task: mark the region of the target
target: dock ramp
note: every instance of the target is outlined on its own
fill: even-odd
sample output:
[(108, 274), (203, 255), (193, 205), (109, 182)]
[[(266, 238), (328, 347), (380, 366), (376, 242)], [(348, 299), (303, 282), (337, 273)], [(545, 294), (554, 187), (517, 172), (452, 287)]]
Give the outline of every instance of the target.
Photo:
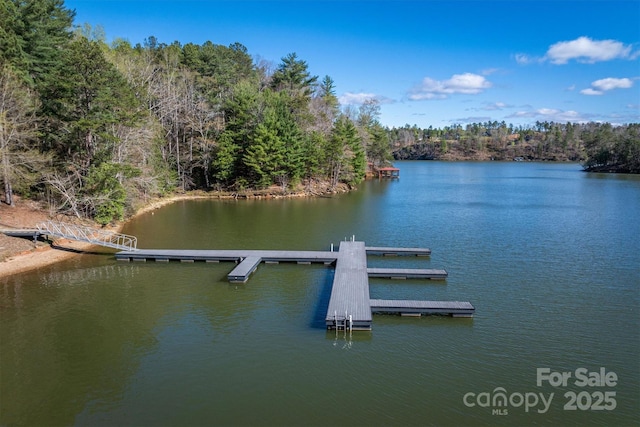
[(41, 223), (37, 224), (37, 233), (40, 235), (45, 235), (65, 238), (78, 241), (86, 242), (125, 251), (133, 251), (137, 250), (137, 238), (126, 234), (116, 233), (85, 226), (66, 223), (53, 221), (46, 221)]

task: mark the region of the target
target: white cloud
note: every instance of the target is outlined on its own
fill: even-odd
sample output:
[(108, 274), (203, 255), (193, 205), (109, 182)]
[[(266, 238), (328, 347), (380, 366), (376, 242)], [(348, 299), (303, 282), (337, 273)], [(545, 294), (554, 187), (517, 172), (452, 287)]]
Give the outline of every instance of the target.
[(493, 111), (502, 110), (509, 107), (508, 105), (502, 102), (496, 102), (495, 103), (484, 105), (486, 106), (482, 109), (488, 111)]
[(602, 91), (596, 90), (592, 88), (588, 88), (580, 91), (581, 94), (590, 96), (594, 96), (603, 95), (604, 92)]
[(371, 100), (376, 99), (376, 95), (372, 93), (355, 93), (347, 92), (340, 96), (339, 99), (340, 104), (345, 105), (359, 105), (363, 104), (367, 101)]
[(372, 93), (358, 93), (346, 92), (338, 98), (339, 103), (343, 105), (362, 105), (368, 101), (375, 100), (380, 104), (392, 104), (396, 102), (395, 100), (384, 96), (380, 96)]
[(605, 78), (603, 79), (597, 80), (591, 83), (591, 88), (584, 89), (580, 91), (581, 94), (588, 95), (600, 95), (604, 94), (604, 92), (615, 89), (625, 89), (633, 87), (633, 81), (628, 78)]
[(584, 122), (589, 121), (579, 113), (573, 110), (565, 111), (557, 109), (547, 108), (540, 108), (540, 109), (525, 111), (519, 111), (507, 117), (510, 118), (528, 118), (546, 121), (559, 122), (557, 123), (568, 122)]
[(470, 117), (456, 118), (458, 119), (449, 120), (450, 123), (458, 124), (462, 124), (481, 123), (494, 120), (492, 117), (486, 116), (468, 116)]
[(536, 57), (531, 56), (526, 54), (518, 53), (519, 54), (515, 54), (515, 59), (518, 64), (525, 65), (538, 62), (542, 62), (543, 60), (542, 58)]
[(605, 78), (592, 82), (592, 86), (600, 90), (605, 91), (620, 88), (629, 88), (633, 86), (632, 80), (628, 78)]
[(465, 73), (463, 74), (455, 74), (449, 80), (438, 81), (426, 76), (419, 87), (414, 88), (409, 98), (413, 100), (443, 99), (452, 94), (477, 94), (492, 86), (492, 83), (487, 80), (483, 76), (471, 73)]
[(571, 41), (564, 41), (556, 43), (550, 46), (545, 57), (555, 64), (565, 64), (571, 60), (574, 59), (580, 62), (592, 63), (611, 60), (619, 58), (631, 58), (631, 46), (627, 46), (618, 41), (612, 40), (603, 40), (599, 41), (583, 36)]

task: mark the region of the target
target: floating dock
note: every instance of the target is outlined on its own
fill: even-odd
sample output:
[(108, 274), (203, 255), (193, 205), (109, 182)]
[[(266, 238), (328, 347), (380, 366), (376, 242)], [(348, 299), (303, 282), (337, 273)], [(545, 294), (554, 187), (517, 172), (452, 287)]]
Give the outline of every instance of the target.
[(369, 277), (379, 277), (395, 279), (416, 279), (445, 280), (448, 275), (446, 270), (427, 269), (367, 268), (367, 255), (396, 256), (429, 256), (432, 250), (423, 248), (366, 247), (364, 242), (350, 241), (341, 242), (338, 251), (320, 251), (252, 250), (225, 250), (137, 249), (137, 239), (133, 236), (109, 232), (76, 225), (48, 221), (37, 225), (39, 229), (13, 229), (0, 231), (9, 236), (37, 238), (41, 235), (58, 236), (120, 249), (115, 255), (117, 260), (145, 262), (149, 260), (160, 262), (178, 261), (183, 262), (234, 262), (238, 265), (226, 276), (231, 283), (245, 283), (262, 262), (269, 263), (292, 262), (300, 264), (322, 263), (328, 265), (335, 265), (335, 273), (325, 321), (327, 329), (371, 330), (372, 313), (393, 313), (408, 316), (415, 316), (437, 314), (458, 317), (472, 317), (476, 310), (471, 303), (454, 301), (426, 301), (369, 299)]
[(396, 256), (430, 256), (431, 249), (419, 248), (368, 247), (364, 243), (353, 240), (341, 242), (338, 251), (239, 250), (200, 250), (140, 249), (119, 252), (115, 254), (117, 260), (144, 262), (148, 261), (165, 262), (173, 261), (186, 262), (233, 262), (237, 264), (227, 277), (230, 283), (245, 283), (258, 268), (261, 263), (271, 263), (292, 262), (300, 264), (322, 263), (326, 265), (335, 265), (335, 272), (325, 322), (327, 329), (372, 330), (372, 313), (392, 313), (404, 315), (423, 315), (434, 314), (458, 317), (471, 317), (476, 309), (468, 302), (385, 300), (371, 300), (369, 292), (369, 277), (378, 277), (396, 279), (412, 279), (445, 280), (449, 274), (446, 270), (434, 269), (367, 268), (367, 255)]
[(387, 314), (414, 315), (449, 315), (455, 317), (472, 317), (475, 311), (474, 306), (469, 302), (447, 301), (425, 301), (403, 300), (394, 300), (372, 299), (370, 305), (372, 313)]
[[(445, 279), (448, 273), (444, 270), (377, 268), (366, 268), (367, 261), (366, 257), (370, 249), (365, 247), (363, 242), (340, 242), (339, 255), (336, 261), (336, 269), (328, 308), (325, 322), (327, 329), (362, 330), (371, 330), (372, 313), (391, 313), (405, 315), (418, 315), (427, 314), (450, 315), (456, 317), (472, 317), (475, 309), (471, 303), (466, 302), (396, 300), (370, 300), (368, 277)], [(374, 248), (371, 252), (382, 254), (388, 253), (386, 248)], [(403, 250), (404, 254), (416, 255), (421, 252), (414, 249)]]
[(395, 256), (431, 256), (431, 249), (425, 248), (412, 248), (390, 247), (366, 247), (366, 253), (370, 255)]
[(440, 280), (444, 280), (448, 277), (448, 273), (446, 270), (434, 269), (411, 269), (389, 268), (367, 268), (367, 273), (369, 277), (396, 279), (421, 279)]

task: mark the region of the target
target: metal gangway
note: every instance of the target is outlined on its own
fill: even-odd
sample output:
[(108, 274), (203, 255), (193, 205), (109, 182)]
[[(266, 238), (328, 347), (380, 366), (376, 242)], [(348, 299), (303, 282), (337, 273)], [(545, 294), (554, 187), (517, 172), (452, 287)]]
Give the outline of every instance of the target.
[(116, 233), (84, 226), (52, 221), (50, 220), (37, 224), (39, 234), (60, 237), (80, 241), (127, 251), (133, 251), (137, 250), (137, 238), (126, 234)]

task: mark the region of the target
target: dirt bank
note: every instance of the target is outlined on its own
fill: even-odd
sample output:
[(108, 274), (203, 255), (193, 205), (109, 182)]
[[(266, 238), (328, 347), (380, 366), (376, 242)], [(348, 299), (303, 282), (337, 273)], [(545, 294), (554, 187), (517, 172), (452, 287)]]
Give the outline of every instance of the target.
[[(83, 251), (89, 250), (93, 245), (79, 242), (74, 242), (64, 239), (57, 239), (54, 243), (38, 241), (36, 244), (32, 239), (9, 237), (0, 232), (0, 277), (29, 271), (76, 256)], [(25, 201), (16, 196), (15, 206), (9, 206), (4, 203), (0, 204), (0, 229), (34, 229), (38, 223), (52, 218), (44, 207), (36, 202)]]

